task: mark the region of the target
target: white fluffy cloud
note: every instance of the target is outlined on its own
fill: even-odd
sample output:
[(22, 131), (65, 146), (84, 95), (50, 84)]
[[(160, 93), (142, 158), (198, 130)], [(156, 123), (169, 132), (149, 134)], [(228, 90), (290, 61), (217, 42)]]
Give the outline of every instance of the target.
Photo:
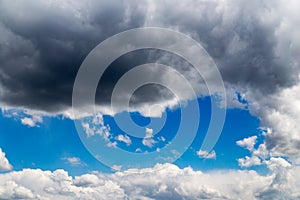
[(111, 174), (104, 174), (99, 172), (95, 172), (74, 177), (69, 176), (67, 172), (63, 170), (49, 171), (43, 171), (39, 169), (25, 169), (21, 171), (0, 174), (0, 199), (73, 199), (196, 199), (279, 199), (298, 199), (300, 196), (299, 186), (300, 168), (287, 165), (284, 160), (272, 160), (270, 169), (274, 169), (274, 166), (281, 170), (274, 170), (269, 174), (264, 176), (260, 175), (254, 171), (244, 170), (219, 171), (207, 172), (196, 171), (190, 168), (181, 169), (174, 165), (170, 164), (158, 164), (152, 168), (138, 169), (130, 169), (122, 172), (118, 172)]
[(239, 166), (244, 167), (249, 167), (257, 165), (261, 165), (262, 164), (260, 159), (256, 156), (250, 156), (252, 157), (247, 156), (244, 158), (239, 158), (238, 161)]
[(0, 147), (0, 172), (3, 171), (7, 171), (12, 170), (12, 165), (11, 165), (6, 157), (6, 155), (2, 150)]
[(236, 144), (241, 147), (244, 147), (250, 151), (252, 151), (254, 147), (255, 143), (256, 145), (257, 136), (250, 136), (252, 137), (245, 138), (242, 140), (237, 141)]

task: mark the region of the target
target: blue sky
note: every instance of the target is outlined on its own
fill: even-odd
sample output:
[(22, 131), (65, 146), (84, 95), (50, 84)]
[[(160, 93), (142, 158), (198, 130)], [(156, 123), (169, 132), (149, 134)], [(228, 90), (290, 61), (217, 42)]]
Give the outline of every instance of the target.
[[(43, 122), (34, 128), (20, 123), (22, 113), (18, 111), (19, 115), (14, 117), (7, 117), (1, 114), (0, 139), (0, 146), (4, 149), (9, 159), (15, 170), (20, 170), (24, 168), (37, 168), (53, 170), (61, 168), (66, 170), (75, 175), (86, 173), (90, 171), (97, 170), (104, 172), (112, 172), (110, 168), (102, 164), (89, 153), (82, 143), (75, 128), (74, 121), (61, 116), (53, 117), (44, 117)], [(204, 159), (198, 156), (196, 152), (200, 149), (201, 144), (208, 127), (210, 115), (210, 98), (200, 98), (198, 101), (200, 106), (201, 114), (200, 124), (197, 135), (189, 149), (175, 162), (178, 166), (183, 167), (191, 166), (195, 169), (201, 170), (236, 169), (240, 168), (237, 159), (249, 155), (248, 151), (236, 145), (236, 141), (255, 135), (259, 136), (258, 144), (262, 142), (263, 138), (259, 125), (259, 120), (251, 115), (247, 109), (228, 109), (223, 131), (214, 149), (216, 153), (216, 158), (212, 159)], [(173, 125), (179, 121), (180, 115), (179, 110), (167, 110), (168, 115), (173, 115), (169, 117), (167, 123), (157, 137), (164, 136), (167, 141), (172, 139), (172, 132), (176, 132), (177, 127)], [(120, 131), (111, 116), (104, 117), (105, 123), (110, 125), (112, 134), (119, 135)], [(134, 112), (133, 120), (140, 125), (147, 125), (149, 122), (149, 117), (144, 117)], [(142, 146), (134, 141), (128, 148), (123, 142), (118, 142), (118, 147), (124, 148), (133, 151)], [(66, 159), (75, 157), (80, 159), (80, 163), (73, 164)], [(153, 148), (145, 147), (144, 150), (153, 151)]]

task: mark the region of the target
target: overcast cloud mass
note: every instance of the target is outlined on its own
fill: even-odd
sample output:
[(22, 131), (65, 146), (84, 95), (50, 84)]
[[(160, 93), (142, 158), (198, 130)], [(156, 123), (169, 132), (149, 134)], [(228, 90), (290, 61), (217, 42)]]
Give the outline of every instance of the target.
[[(256, 138), (241, 141), (236, 144), (251, 151), (251, 157), (242, 158), (238, 162), (243, 167), (265, 164), (271, 169), (271, 174), (262, 176), (253, 171), (212, 172), (207, 174), (189, 169), (179, 169), (171, 164), (157, 174), (159, 166), (153, 168), (120, 172), (108, 176), (98, 173), (92, 173), (73, 178), (69, 176), (66, 171), (60, 170), (54, 172), (38, 170), (26, 170), (4, 174), (0, 174), (0, 199), (50, 199), (57, 195), (61, 199), (79, 198), (80, 194), (85, 198), (114, 199), (187, 199), (300, 199), (299, 182), (300, 170), (295, 166), (300, 164), (300, 55), (300, 17), (299, 12), (300, 2), (296, 0), (286, 1), (243, 1), (239, 0), (221, 1), (175, 1), (171, 0), (161, 1), (100, 1), (96, 0), (78, 1), (33, 0), (23, 1), (0, 0), (0, 106), (7, 109), (16, 108), (43, 115), (63, 114), (70, 117), (73, 84), (78, 70), (84, 59), (94, 47), (107, 38), (122, 31), (140, 27), (154, 26), (170, 28), (187, 34), (203, 45), (218, 67), (226, 87), (229, 108), (241, 108), (245, 107), (237, 100), (236, 91), (246, 102), (250, 113), (259, 118), (261, 127), (268, 129), (265, 133), (265, 142), (255, 149)], [(123, 56), (114, 62), (101, 80), (105, 89), (97, 93), (97, 102), (102, 112), (107, 114), (105, 108), (109, 103), (113, 86), (122, 75), (134, 66), (150, 62), (172, 65), (197, 87), (197, 96), (207, 95), (205, 85), (193, 69), (187, 69), (187, 62), (163, 51), (147, 50), (139, 52), (133, 52)], [(131, 105), (141, 112), (144, 105), (160, 102), (166, 107), (170, 106), (174, 96), (165, 88), (156, 85), (136, 92)], [(12, 167), (0, 148), (0, 170), (11, 170)], [(23, 125), (34, 126), (44, 121), (39, 117), (33, 117), (22, 121)], [(156, 70), (156, 78), (177, 82), (165, 74)], [(205, 184), (195, 188), (194, 181), (204, 180)], [(289, 162), (280, 160), (277, 156), (285, 156)], [(35, 181), (41, 184), (32, 184), (32, 177), (36, 177)], [(146, 70), (140, 78), (149, 74)], [(266, 162), (266, 156), (274, 158)], [(242, 193), (247, 198), (240, 198)]]
[[(96, 1), (91, 0), (86, 3), (74, 1), (70, 2), (44, 1), (20, 2), (1, 0), (1, 8), (1, 96), (2, 102), (8, 105), (58, 112), (68, 108), (71, 104), (71, 94), (74, 80), (79, 67), (86, 55), (100, 42), (112, 35), (132, 28), (150, 26), (158, 26), (172, 28), (190, 35), (195, 39), (201, 42), (217, 64), (226, 83), (231, 86), (246, 90), (251, 89), (255, 93), (273, 93), (284, 88), (297, 84), (299, 70), (297, 54), (299, 43), (296, 39), (299, 20), (296, 12), (292, 9), (297, 7), (296, 2), (291, 1), (288, 5), (280, 1), (272, 2), (264, 2), (256, 1), (245, 4), (241, 1), (216, 2), (212, 1), (182, 2), (164, 1), (158, 6), (152, 2), (140, 3), (125, 1), (118, 2)], [(131, 64), (125, 58), (118, 63), (121, 67), (112, 72), (117, 78), (127, 68), (136, 65), (139, 61)], [(107, 80), (105, 78), (108, 87), (113, 80)], [(149, 58), (154, 61), (160, 58)]]

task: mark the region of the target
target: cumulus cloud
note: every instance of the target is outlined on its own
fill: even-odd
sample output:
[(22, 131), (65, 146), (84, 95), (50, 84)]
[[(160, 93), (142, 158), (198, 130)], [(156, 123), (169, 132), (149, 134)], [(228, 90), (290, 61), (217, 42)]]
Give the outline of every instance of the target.
[(268, 149), (267, 151), (266, 143), (264, 143), (260, 144), (256, 149), (253, 149), (252, 154), (253, 155), (262, 158), (260, 159), (265, 159), (269, 157), (270, 155), (270, 153)]
[(272, 171), (280, 169), (285, 168), (291, 167), (291, 164), (284, 159), (280, 157), (276, 158), (277, 157), (273, 157), (268, 161), (266, 161), (266, 163), (269, 169), (273, 170)]
[[(264, 165), (268, 168), (273, 171), (281, 170), (284, 168), (288, 168), (292, 167), (292, 163), (289, 162), (285, 159), (281, 157), (277, 157), (273, 155), (271, 151), (267, 149), (266, 144), (266, 142), (259, 144), (257, 148), (254, 148), (254, 144), (255, 145), (257, 141), (256, 142), (257, 137), (252, 136), (244, 139), (236, 142), (239, 146), (247, 148), (251, 154), (251, 156), (245, 156), (245, 158), (239, 158), (238, 161), (239, 166), (243, 168), (246, 168), (259, 165)], [(266, 129), (268, 130), (263, 130), (265, 136), (272, 133), (270, 129)]]
[(259, 102), (253, 99), (248, 102), (251, 102), (250, 111), (261, 118), (263, 126), (272, 128), (266, 134), (266, 147), (270, 151), (272, 155), (277, 156), (284, 155), (293, 158), (298, 157), (300, 150), (300, 143), (299, 126), (300, 120), (299, 116), (300, 110), (300, 99), (299, 95), (300, 89), (300, 83), (290, 88), (287, 88), (273, 95), (270, 95), (266, 97), (262, 96)]
[(286, 88), (275, 93), (267, 96), (260, 94), (258, 98), (251, 96), (251, 93), (245, 93), (249, 101), (249, 106), (250, 112), (259, 117), (263, 126), (267, 127), (263, 134), (266, 140), (256, 148), (252, 148), (256, 142), (255, 136), (238, 141), (237, 140), (237, 145), (245, 147), (252, 152), (252, 155), (265, 159), (269, 157), (286, 156), (291, 160), (293, 164), (299, 164), (299, 154), (300, 150), (299, 141), (300, 141), (299, 134), (299, 125), (300, 121), (299, 114), (299, 107), (300, 103), (299, 100), (300, 82), (292, 87)]
[[(244, 158), (240, 158), (236, 161), (238, 161), (238, 165), (243, 168), (248, 168), (250, 167), (265, 164), (263, 165), (268, 165), (268, 162), (274, 157), (271, 157), (269, 149), (268, 151), (265, 143), (259, 144), (255, 149), (255, 146), (257, 142), (257, 136), (250, 136), (252, 137), (245, 138), (236, 142), (237, 145), (241, 147), (245, 148), (249, 151), (251, 155), (249, 156), (245, 156)], [(270, 131), (269, 129), (265, 130), (262, 130), (264, 135)]]
[[(104, 199), (108, 199), (113, 198), (120, 199), (124, 196), (124, 192), (120, 189), (118, 185), (110, 181), (105, 181), (97, 180), (100, 178), (89, 175), (84, 175), (79, 178), (74, 178), (70, 177), (66, 171), (62, 170), (57, 170), (53, 172), (38, 170), (25, 169), (19, 172), (13, 172), (9, 174), (1, 174), (0, 199), (15, 199), (19, 198), (24, 199), (93, 199), (97, 198)], [(94, 184), (98, 184), (98, 186), (90, 187), (88, 186)]]
[[(279, 199), (297, 199), (300, 197), (299, 186), (300, 171), (299, 167), (291, 167), (274, 160), (273, 164), (277, 166), (279, 170), (274, 170), (269, 174), (264, 176), (259, 174), (254, 171), (239, 170), (206, 172), (196, 171), (191, 168), (187, 168), (181, 169), (174, 165), (170, 164), (157, 164), (153, 168), (137, 169), (130, 169), (125, 171), (106, 174), (95, 172), (72, 177), (65, 170), (47, 171), (43, 171), (39, 169), (25, 169), (21, 171), (0, 174), (0, 198), (3, 199), (94, 199), (194, 199), (242, 199)], [(284, 172), (285, 178), (282, 177)]]
[(262, 164), (260, 158), (256, 156), (250, 156), (252, 157), (247, 156), (244, 158), (240, 158), (238, 159), (238, 163), (240, 167), (249, 167), (253, 166), (260, 165)]
[(257, 136), (252, 136), (248, 138), (245, 138), (242, 140), (237, 141), (236, 144), (239, 146), (244, 147), (250, 151), (252, 151), (254, 147), (255, 143), (256, 145)]
[(6, 157), (5, 151), (4, 153), (0, 147), (0, 171), (7, 171), (12, 170), (12, 165), (11, 165)]

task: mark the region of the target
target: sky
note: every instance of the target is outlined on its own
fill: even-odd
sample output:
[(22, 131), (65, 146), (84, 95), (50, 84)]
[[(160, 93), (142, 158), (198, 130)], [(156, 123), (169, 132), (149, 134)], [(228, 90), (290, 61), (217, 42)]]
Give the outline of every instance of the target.
[(300, 33), (299, 1), (265, 1), (257, 0), (249, 2), (236, 0), (220, 1), (191, 0), (183, 1), (103, 1), (90, 0), (83, 2), (79, 1), (31, 0), (25, 2), (6, 0), (0, 1), (0, 199), (300, 199), (300, 157), (300, 68), (299, 63), (300, 43), (297, 37)]

